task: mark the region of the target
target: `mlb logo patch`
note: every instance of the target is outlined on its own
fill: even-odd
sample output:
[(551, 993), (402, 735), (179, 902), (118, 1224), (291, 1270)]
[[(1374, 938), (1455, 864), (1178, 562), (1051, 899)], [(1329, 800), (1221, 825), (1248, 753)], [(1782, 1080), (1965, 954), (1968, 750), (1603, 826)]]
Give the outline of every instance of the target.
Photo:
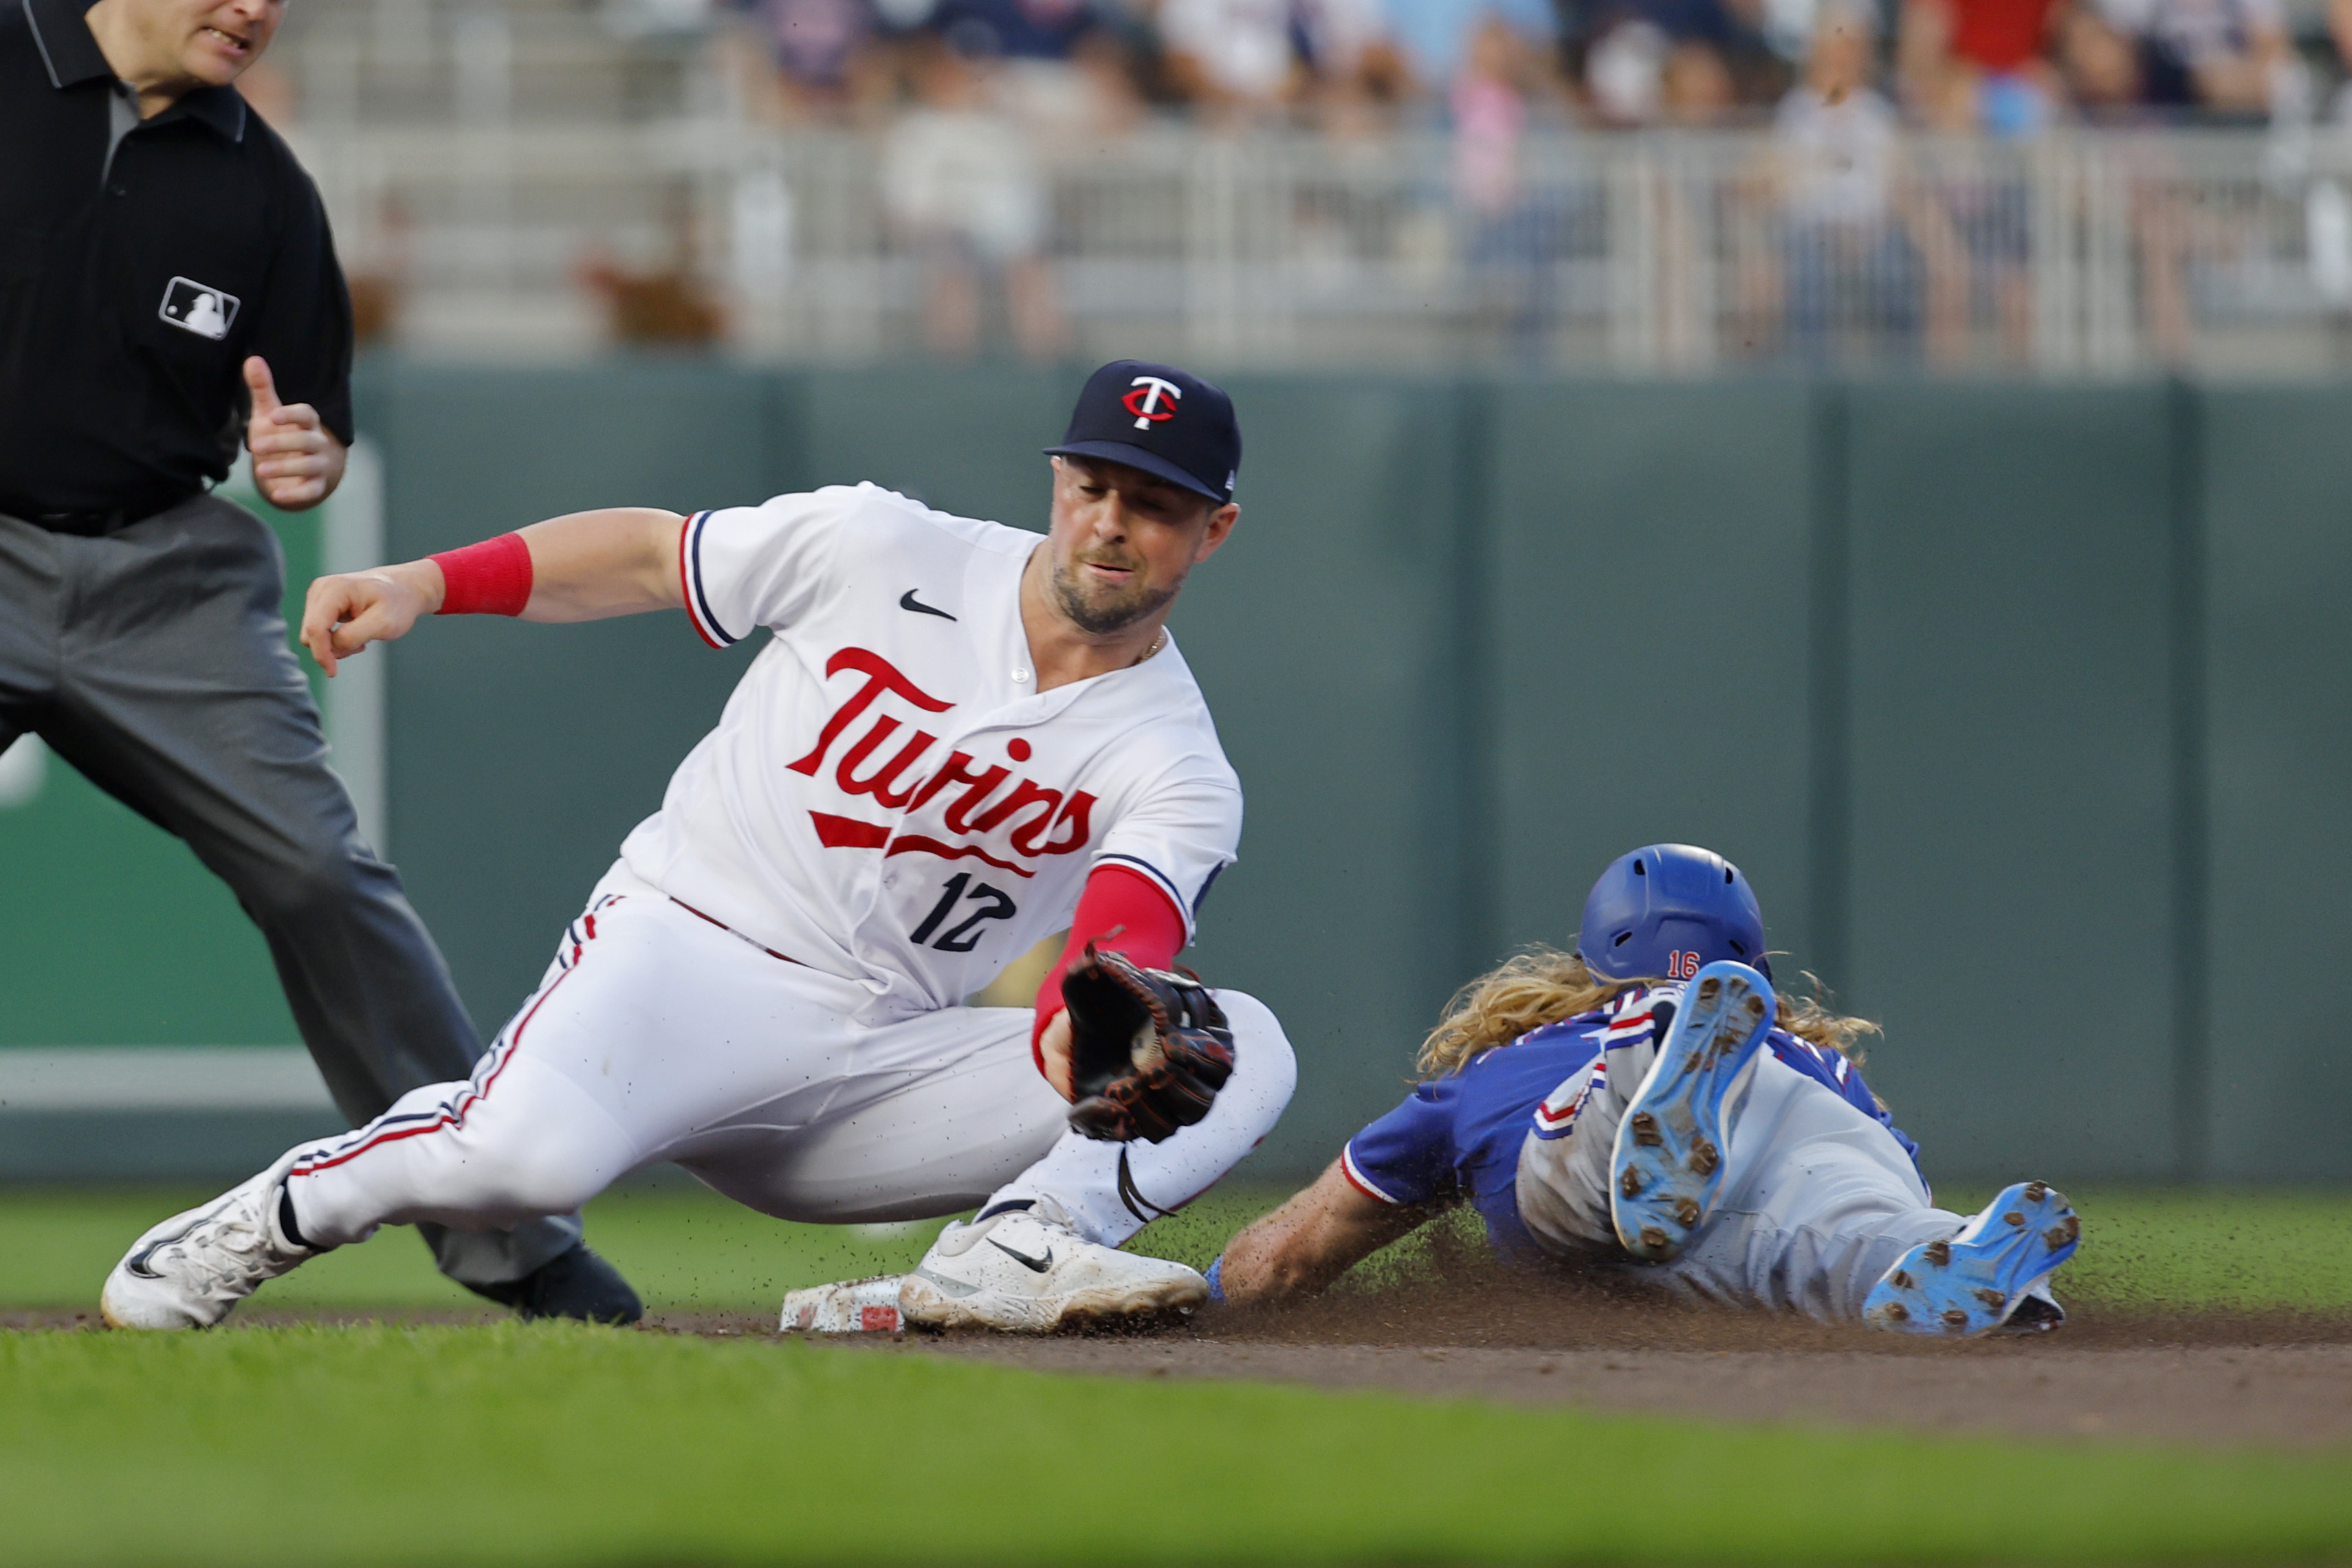
[(159, 312), (163, 320), (206, 339), (219, 340), (226, 336), (241, 304), (237, 297), (181, 276), (171, 278)]

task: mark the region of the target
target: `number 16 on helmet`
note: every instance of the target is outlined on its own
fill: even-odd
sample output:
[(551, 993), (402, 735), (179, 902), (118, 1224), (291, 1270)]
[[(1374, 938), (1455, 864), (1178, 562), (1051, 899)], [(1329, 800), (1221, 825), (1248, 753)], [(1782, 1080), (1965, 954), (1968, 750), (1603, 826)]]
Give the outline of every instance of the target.
[(1750, 886), (1738, 868), (1714, 852), (1684, 844), (1653, 844), (1623, 855), (1611, 864), (1593, 885), (1584, 907), (1578, 950), (1589, 969), (1602, 979), (1623, 980), (1650, 977), (1687, 980), (1706, 963), (1734, 959), (1769, 976), (1760, 909)]

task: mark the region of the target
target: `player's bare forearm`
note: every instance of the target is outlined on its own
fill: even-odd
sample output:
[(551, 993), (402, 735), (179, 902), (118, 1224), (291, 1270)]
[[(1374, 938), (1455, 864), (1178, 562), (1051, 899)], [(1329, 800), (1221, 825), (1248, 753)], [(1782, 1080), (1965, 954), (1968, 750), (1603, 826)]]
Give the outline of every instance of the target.
[(1315, 1183), (1237, 1234), (1224, 1249), (1218, 1280), (1226, 1299), (1237, 1302), (1273, 1301), (1321, 1291), (1360, 1260), (1413, 1230), (1432, 1216), (1430, 1207), (1383, 1205), (1349, 1184), (1336, 1160)]
[(521, 618), (534, 622), (569, 622), (685, 607), (678, 565), (679, 535), (686, 519), (678, 514), (648, 507), (615, 507), (570, 514), (537, 523), (520, 530), (531, 557), (531, 594)]
[[(612, 508), (558, 517), (520, 530), (530, 559), (530, 596), (521, 612), (522, 619), (550, 622), (579, 622), (684, 606), (676, 558), (682, 517), (653, 508)], [(406, 635), (418, 619), (441, 611), (448, 588), (440, 564), (428, 559), (317, 579), (308, 592), (300, 640), (331, 678), (341, 661), (372, 644)]]
[(1072, 1028), (1068, 1012), (1057, 1011), (1041, 1032), (1037, 1041), (1038, 1052), (1044, 1075), (1051, 1087), (1066, 1102), (1076, 1099), (1072, 1055)]

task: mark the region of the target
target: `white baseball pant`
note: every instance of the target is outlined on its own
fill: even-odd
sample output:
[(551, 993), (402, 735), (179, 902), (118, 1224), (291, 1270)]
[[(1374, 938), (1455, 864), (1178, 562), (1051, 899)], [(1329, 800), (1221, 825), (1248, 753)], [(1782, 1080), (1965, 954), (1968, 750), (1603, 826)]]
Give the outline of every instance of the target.
[(571, 928), (541, 985), (479, 1061), (471, 1080), (415, 1090), (365, 1128), (296, 1153), (287, 1181), (298, 1228), (315, 1246), (358, 1242), (382, 1224), (428, 1221), (462, 1228), (499, 1229), (533, 1217), (573, 1211), (626, 1173), (674, 1161), (727, 1197), (782, 1219), (840, 1223), (929, 1218), (1003, 1199), (1054, 1197), (1089, 1239), (1114, 1247), (1217, 1182), (1273, 1128), (1296, 1086), (1296, 1061), (1273, 1013), (1246, 994), (1216, 992), (1235, 1036), (1236, 1069), (1204, 1120), (1161, 1143), (1096, 1143), (1068, 1130), (1066, 1106), (1033, 1065), (1029, 1009), (957, 1007), (871, 1026), (851, 1021), (869, 996), (859, 985), (780, 957), (677, 904), (617, 865)]
[[(1680, 1295), (1726, 1304), (1799, 1312), (1823, 1322), (1859, 1322), (1864, 1296), (1911, 1246), (1957, 1233), (1966, 1221), (1936, 1207), (1912, 1160), (1886, 1128), (1818, 1081), (1780, 1061), (1767, 1048), (1759, 1051), (1747, 1085), (1727, 1099), (1726, 1176), (1714, 1210), (1677, 1260), (1664, 1266), (1627, 1265), (1636, 1276)], [(1614, 1052), (1567, 1136), (1546, 1140), (1529, 1133), (1517, 1166), (1517, 1197), (1521, 1218), (1541, 1246), (1562, 1256), (1589, 1260), (1598, 1252), (1623, 1259), (1610, 1215), (1612, 1148), (1625, 1105), (1655, 1059), (1654, 1046), (1646, 1041)], [(1580, 1091), (1593, 1073), (1589, 1067), (1568, 1081)]]

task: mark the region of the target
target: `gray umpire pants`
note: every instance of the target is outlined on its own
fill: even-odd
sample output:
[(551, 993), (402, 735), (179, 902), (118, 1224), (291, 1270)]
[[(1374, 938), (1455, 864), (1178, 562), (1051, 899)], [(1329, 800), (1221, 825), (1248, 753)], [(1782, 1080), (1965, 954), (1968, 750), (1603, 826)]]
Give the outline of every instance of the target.
[[(0, 513), (0, 751), (30, 731), (98, 786), (184, 842), (228, 886), (265, 936), (297, 1024), (336, 1104), (355, 1126), (375, 1118), (408, 1090), (467, 1077), (482, 1048), (436, 947), (405, 897), (398, 874), (362, 840), (348, 792), (329, 766), (322, 727), (281, 618), (284, 559), (274, 532), (247, 509), (207, 495), (103, 537), (60, 535)], [(577, 1218), (556, 1217), (501, 1231), (467, 1233), (420, 1226), (443, 1271), (461, 1282), (489, 1285), (523, 1277), (580, 1239)]]

